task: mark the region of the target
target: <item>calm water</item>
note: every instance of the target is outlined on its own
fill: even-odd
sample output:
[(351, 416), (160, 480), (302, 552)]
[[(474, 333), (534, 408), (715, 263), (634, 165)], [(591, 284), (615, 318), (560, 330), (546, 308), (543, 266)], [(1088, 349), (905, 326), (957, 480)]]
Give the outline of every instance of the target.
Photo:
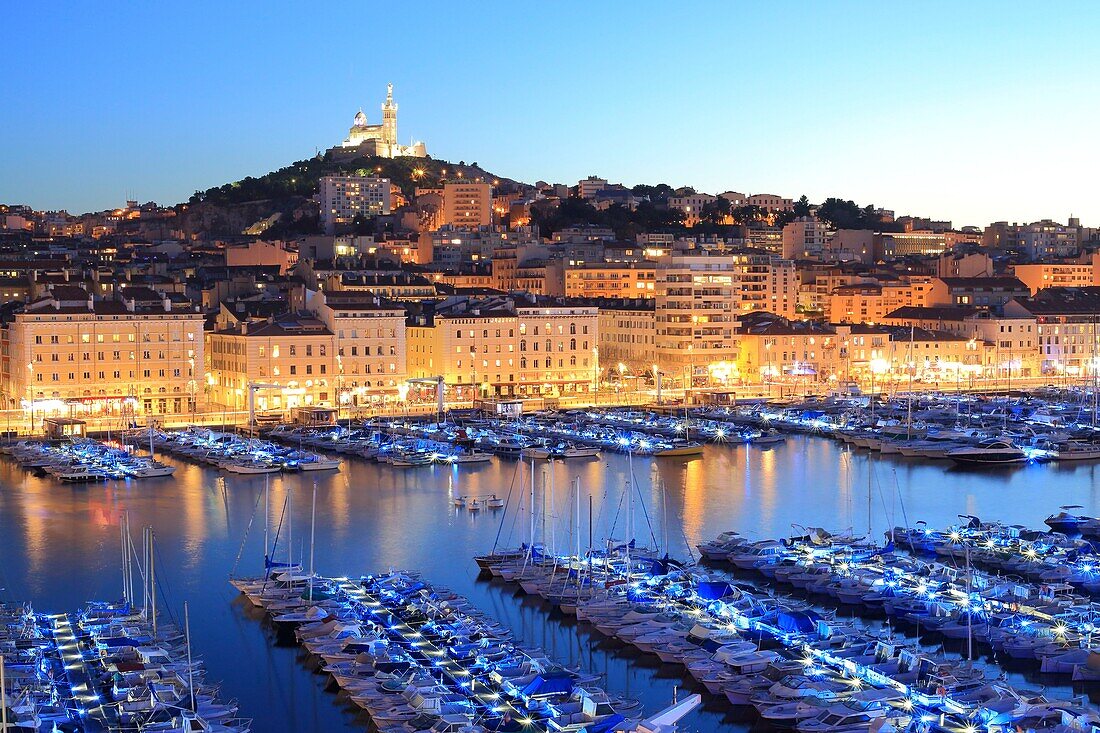
[[(178, 460), (174, 478), (78, 487), (34, 477), (9, 460), (0, 461), (0, 585), (3, 599), (30, 599), (42, 610), (69, 610), (90, 599), (117, 598), (121, 592), (119, 520), (127, 511), (138, 543), (141, 525), (154, 526), (159, 546), (158, 571), (169, 609), (180, 615), (184, 600), (189, 601), (195, 649), (205, 660), (210, 680), (222, 680), (222, 695), (236, 698), (258, 733), (364, 730), (366, 721), (345, 697), (325, 688), (327, 677), (309, 671), (296, 648), (275, 647), (270, 629), (240, 601), (227, 579), (240, 554), (239, 573), (258, 572), (264, 540), (264, 477), (235, 477)], [(795, 524), (866, 530), (869, 512), (876, 537), (893, 523), (947, 524), (962, 513), (1037, 526), (1060, 504), (1081, 504), (1091, 514), (1100, 514), (1096, 467), (1047, 465), (992, 472), (961, 471), (903, 458), (868, 458), (823, 438), (797, 437), (767, 451), (745, 446), (711, 446), (700, 460), (634, 459), (632, 469), (643, 502), (635, 512), (638, 541), (667, 543), (682, 558), (696, 544), (730, 528), (761, 538), (785, 534)], [(514, 508), (527, 503), (527, 470), (517, 473), (517, 463), (496, 461), (480, 466), (396, 469), (349, 458), (340, 473), (281, 475), (270, 478), (273, 527), (288, 492), (291, 498), (293, 552), (307, 561), (310, 506), (316, 486), (316, 566), (319, 573), (351, 575), (393, 568), (420, 570), (429, 581), (449, 586), (512, 627), (524, 641), (542, 647), (557, 659), (606, 673), (608, 689), (642, 697), (648, 710), (661, 709), (684, 680), (673, 668), (626, 650), (500, 583), (479, 580), (472, 556), (490, 549), (499, 530), (503, 544), (515, 544), (529, 533), (529, 515)], [(552, 506), (536, 524), (536, 534), (568, 547), (576, 504), (571, 483), (580, 479), (580, 537), (586, 546), (590, 521), (598, 543), (613, 528), (615, 537), (626, 537), (628, 458), (612, 454), (603, 459), (554, 464), (552, 500), (545, 462), (536, 471), (536, 504)], [(454, 496), (512, 493), (507, 513), (472, 513), (452, 507)], [(709, 705), (686, 721), (690, 730), (714, 731), (727, 722), (722, 705)]]

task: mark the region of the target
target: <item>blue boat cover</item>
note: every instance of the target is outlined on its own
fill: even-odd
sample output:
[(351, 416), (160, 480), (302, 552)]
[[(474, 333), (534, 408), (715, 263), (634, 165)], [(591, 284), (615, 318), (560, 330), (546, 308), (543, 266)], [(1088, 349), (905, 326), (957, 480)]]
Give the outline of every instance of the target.
[(818, 614), (809, 610), (804, 610), (800, 611), (779, 611), (776, 615), (775, 623), (780, 629), (790, 632), (799, 632), (804, 633), (813, 631), (816, 627), (817, 622), (823, 618)]
[(570, 693), (573, 688), (573, 676), (567, 672), (551, 672), (538, 675), (527, 685), (523, 688), (522, 693), (527, 696), (544, 696)]
[(108, 648), (114, 648), (132, 646), (138, 646), (150, 640), (148, 636), (143, 639), (136, 639), (129, 637), (112, 637), (104, 639), (99, 642)]
[(697, 594), (704, 600), (719, 600), (733, 593), (734, 588), (730, 583), (723, 581), (700, 581), (696, 589)]
[(589, 733), (605, 733), (613, 730), (617, 725), (625, 720), (624, 716), (618, 713), (614, 713), (588, 727)]

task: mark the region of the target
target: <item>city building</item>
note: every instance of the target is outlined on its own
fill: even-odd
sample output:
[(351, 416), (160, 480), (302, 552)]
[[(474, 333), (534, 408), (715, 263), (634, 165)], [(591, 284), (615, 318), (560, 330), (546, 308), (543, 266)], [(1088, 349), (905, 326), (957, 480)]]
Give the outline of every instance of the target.
[(679, 196), (673, 196), (668, 199), (668, 207), (681, 211), (684, 215), (684, 226), (691, 227), (700, 222), (703, 207), (717, 200), (718, 197), (703, 193), (692, 193)]
[(391, 191), (390, 180), (386, 178), (362, 176), (325, 176), (320, 179), (318, 198), (321, 222), (326, 234), (333, 234), (337, 227), (352, 224), (358, 216), (364, 218), (389, 214), (391, 210)]
[(1028, 287), (1032, 296), (1040, 290), (1053, 287), (1084, 287), (1100, 284), (1098, 277), (1098, 267), (1100, 256), (1094, 254), (1088, 262), (1043, 262), (1024, 264), (1016, 264), (1011, 267), (1013, 275)]
[(836, 371), (838, 349), (835, 331), (826, 324), (808, 321), (792, 321), (772, 313), (758, 312), (741, 317), (738, 332), (739, 352), (737, 361), (738, 375), (743, 382), (753, 384), (779, 383), (806, 384), (825, 380)]
[(758, 311), (770, 312), (786, 318), (795, 318), (797, 314), (799, 287), (798, 270), (791, 260), (779, 258), (768, 252), (761, 250), (744, 249), (727, 251), (733, 259), (733, 289), (732, 293), (734, 314)]
[(603, 262), (590, 262), (575, 264), (562, 260), (552, 260), (547, 263), (547, 294), (576, 298), (653, 298), (655, 294), (656, 265), (651, 262), (627, 263)]
[(597, 301), (599, 310), (598, 344), (601, 363), (609, 369), (617, 369), (621, 363), (624, 372), (636, 375), (649, 372), (657, 361), (655, 304), (653, 298), (639, 299), (605, 299)]
[(232, 324), (220, 324), (206, 334), (206, 347), (209, 363), (207, 382), (210, 403), (225, 410), (242, 411), (249, 409), (249, 392), (254, 390), (254, 406), (257, 411), (284, 413), (300, 406), (336, 406), (337, 349), (334, 334), (323, 322), (311, 314), (295, 314), (291, 313), (255, 321), (242, 321)]
[(737, 262), (732, 255), (701, 253), (672, 253), (657, 259), (655, 293), (657, 366), (684, 387), (693, 384), (713, 370), (730, 374), (736, 363), (738, 348), (735, 332), (737, 325), (734, 285)]
[(578, 182), (577, 186), (578, 196), (582, 199), (591, 199), (595, 197), (598, 192), (607, 188), (608, 184), (608, 180), (593, 176), (590, 176)]
[(782, 256), (786, 259), (823, 259), (833, 233), (827, 224), (809, 216), (795, 219), (784, 226), (782, 232)]
[(459, 296), (410, 310), (407, 323), (408, 366), (411, 377), (429, 379), (442, 376), (451, 399), (459, 400), (493, 396), (556, 397), (594, 390), (599, 369), (598, 334), (599, 316), (597, 307), (532, 296), (516, 297), (502, 295), (479, 299)]
[(303, 307), (320, 321), (335, 337), (336, 352), (333, 376), (336, 405), (357, 407), (403, 397), (406, 374), (406, 313), (404, 308), (377, 296), (366, 293), (349, 291), (328, 292), (305, 290)]
[(374, 156), (387, 158), (408, 157), (427, 157), (426, 147), (423, 142), (417, 141), (407, 146), (400, 145), (398, 141), (397, 116), (398, 106), (393, 99), (393, 85), (388, 83), (386, 99), (382, 106), (382, 124), (370, 125), (366, 115), (361, 108), (355, 116), (347, 138), (334, 151), (357, 156)]
[(488, 183), (455, 181), (444, 183), (442, 224), (457, 228), (471, 228), (486, 227), (492, 225), (492, 186)]
[(1094, 376), (1100, 371), (1100, 286), (1082, 287), (1053, 287), (1041, 289), (1032, 297), (1014, 299), (1005, 306), (1005, 314), (1035, 318), (1036, 334), (1042, 373), (1051, 375)]
[(190, 414), (205, 406), (202, 372), (204, 368), (203, 315), (181, 296), (139, 287), (121, 287), (109, 298), (100, 298), (73, 284), (49, 287), (42, 296), (26, 304), (4, 324), (3, 396), (7, 409), (21, 407), (39, 416), (64, 416)]
[(923, 231), (908, 231), (904, 232), (890, 232), (876, 234), (874, 247), (875, 259), (886, 259), (913, 256), (920, 256), (939, 255), (945, 252), (947, 248), (946, 237), (943, 232)]
[(767, 212), (772, 213), (789, 211), (793, 210), (793, 200), (772, 194), (754, 194), (747, 197), (746, 202), (747, 205), (754, 206)]
[(934, 279), (927, 297), (927, 305), (957, 305), (964, 306), (971, 305), (988, 309), (1002, 306), (1011, 299), (1030, 296), (1029, 287), (1015, 277), (995, 276), (991, 277), (943, 277)]

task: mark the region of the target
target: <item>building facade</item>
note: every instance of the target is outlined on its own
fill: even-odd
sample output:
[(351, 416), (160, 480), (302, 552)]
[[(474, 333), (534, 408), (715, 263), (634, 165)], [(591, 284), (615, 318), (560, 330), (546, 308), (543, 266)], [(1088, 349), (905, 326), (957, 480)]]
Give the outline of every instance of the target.
[(657, 259), (655, 295), (657, 368), (688, 385), (706, 376), (710, 368), (736, 363), (738, 347), (735, 331), (737, 325), (734, 286), (737, 263), (733, 256), (718, 254), (683, 254), (673, 253)]
[(187, 301), (144, 288), (120, 288), (111, 299), (99, 299), (77, 286), (59, 286), (49, 289), (44, 296), (29, 303), (5, 325), (4, 400), (7, 409), (22, 407), (40, 416), (67, 416), (187, 414), (203, 409), (205, 403), (202, 376), (204, 365), (203, 316)]
[(457, 228), (473, 228), (486, 227), (492, 225), (492, 187), (490, 183), (470, 182), (449, 182), (444, 184), (443, 205), (443, 224)]
[(378, 177), (354, 176), (326, 176), (321, 178), (318, 196), (321, 222), (327, 234), (333, 234), (337, 227), (352, 224), (357, 217), (369, 217), (389, 214), (391, 210), (391, 187), (389, 179)]

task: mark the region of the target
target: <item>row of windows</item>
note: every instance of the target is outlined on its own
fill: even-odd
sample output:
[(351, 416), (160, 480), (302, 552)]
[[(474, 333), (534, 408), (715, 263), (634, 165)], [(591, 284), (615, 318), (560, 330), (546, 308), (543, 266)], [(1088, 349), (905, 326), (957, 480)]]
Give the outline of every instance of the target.
[[(42, 335), (34, 335), (34, 342), (37, 346), (48, 342), (53, 346), (61, 343), (62, 335), (51, 335), (47, 337)], [(80, 343), (92, 343), (92, 334), (85, 333), (80, 335)], [(110, 342), (120, 343), (122, 334), (114, 333), (110, 335)], [(104, 343), (106, 339), (106, 334), (95, 334), (95, 343)], [(64, 336), (66, 344), (75, 344), (75, 335), (69, 334)], [(136, 333), (128, 333), (126, 341), (133, 344), (136, 340)], [(181, 341), (182, 337), (179, 332), (172, 332), (171, 341)], [(147, 333), (142, 335), (142, 342), (151, 342), (153, 334)], [(166, 333), (159, 333), (156, 340), (162, 342), (168, 341)], [(194, 341), (194, 333), (188, 332), (185, 337), (189, 341)]]
[[(98, 351), (96, 352), (81, 352), (81, 361), (92, 361), (92, 354), (96, 354), (96, 360), (105, 360), (107, 352)], [(166, 360), (166, 355), (164, 351), (153, 352), (145, 350), (141, 352), (143, 360), (152, 360), (155, 352), (157, 360)], [(61, 354), (55, 352), (49, 354), (51, 362), (61, 362)], [(77, 361), (77, 352), (67, 352), (67, 361), (72, 362)], [(117, 350), (110, 352), (114, 360), (122, 359), (122, 352)], [(42, 353), (38, 353), (33, 356), (36, 363), (40, 363), (44, 361)], [(185, 358), (179, 353), (174, 351), (171, 355), (172, 360)], [(129, 360), (135, 360), (137, 352), (129, 350), (128, 355)], [(194, 351), (188, 349), (186, 358), (190, 359), (194, 357)]]
[[(107, 379), (107, 373), (111, 374), (111, 378), (117, 380), (122, 378), (122, 370), (115, 370), (110, 372), (104, 371), (96, 371), (99, 380)], [(180, 378), (184, 375), (183, 370), (176, 368), (171, 370), (171, 377)], [(55, 382), (61, 381), (61, 374), (57, 372), (49, 373), (50, 381)], [(91, 380), (93, 372), (84, 370), (81, 374), (81, 380)], [(156, 371), (156, 377), (165, 378), (169, 376), (168, 370), (160, 369)], [(71, 383), (76, 381), (77, 372), (68, 372), (67, 381)], [(153, 377), (153, 370), (142, 370), (142, 377), (148, 379)], [(43, 382), (46, 375), (40, 372), (35, 374), (35, 382)], [(129, 370), (127, 379), (135, 379), (135, 371)], [(192, 377), (192, 369), (186, 369), (186, 377)]]

